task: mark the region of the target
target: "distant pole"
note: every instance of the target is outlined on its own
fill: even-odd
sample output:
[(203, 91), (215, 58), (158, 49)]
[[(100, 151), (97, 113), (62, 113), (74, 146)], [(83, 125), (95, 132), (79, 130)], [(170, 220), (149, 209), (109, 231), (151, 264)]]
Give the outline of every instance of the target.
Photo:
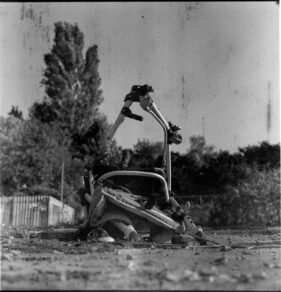
[(272, 83), (268, 82), (268, 96), (267, 113), (267, 122), (266, 126), (267, 136), (267, 140), (269, 144), (270, 133), (271, 123), (271, 84)]
[(64, 140), (63, 138), (63, 142), (62, 157), (61, 174), (61, 190), (60, 199), (62, 204), (61, 207), (61, 220), (63, 223), (64, 215), (64, 205), (63, 200), (64, 184), (64, 167), (65, 163), (64, 158)]

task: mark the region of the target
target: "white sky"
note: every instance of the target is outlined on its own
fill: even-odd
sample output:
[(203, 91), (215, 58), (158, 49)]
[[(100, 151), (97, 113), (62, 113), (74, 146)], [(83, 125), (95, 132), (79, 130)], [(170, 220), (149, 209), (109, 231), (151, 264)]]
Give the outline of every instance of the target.
[[(59, 21), (76, 22), (85, 36), (85, 48), (96, 43), (99, 48), (101, 86), (105, 100), (100, 109), (108, 116), (109, 122), (113, 123), (122, 106), (124, 98), (134, 84), (151, 84), (155, 91), (152, 96), (157, 105), (168, 120), (182, 127), (183, 144), (177, 146), (173, 146), (173, 150), (183, 152), (189, 147), (189, 136), (194, 135), (202, 135), (202, 116), (205, 120), (205, 131), (207, 143), (212, 144), (218, 149), (234, 151), (239, 147), (256, 144), (267, 139), (266, 111), (269, 98), (271, 99), (271, 127), (268, 138), (271, 143), (278, 143), (280, 139), (279, 100), (279, 6), (273, 2), (148, 2), (107, 2), (15, 3), (0, 3), (0, 77), (1, 115), (7, 115), (13, 105), (18, 105), (27, 118), (27, 110), (35, 100), (41, 100), (44, 94), (43, 88), (39, 86), (44, 66), (43, 55), (51, 50), (54, 33), (54, 22)], [(133, 105), (133, 111), (143, 115), (145, 119), (142, 123), (127, 119), (116, 135), (118, 143), (125, 147), (131, 147), (138, 139), (147, 138), (153, 141), (161, 141), (163, 137), (162, 129), (148, 114), (142, 111), (138, 105)], [(28, 15), (31, 7), (33, 15)], [(21, 18), (22, 10), (25, 15)]]

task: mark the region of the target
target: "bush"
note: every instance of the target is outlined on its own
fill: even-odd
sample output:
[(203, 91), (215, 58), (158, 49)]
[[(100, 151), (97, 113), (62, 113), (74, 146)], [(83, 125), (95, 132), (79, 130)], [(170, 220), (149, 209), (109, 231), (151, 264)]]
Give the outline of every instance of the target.
[(61, 198), (60, 197), (59, 192), (55, 189), (48, 187), (39, 185), (35, 185), (35, 186), (29, 188), (25, 191), (29, 194), (27, 195), (33, 196), (40, 195), (47, 196), (51, 196), (57, 199)]
[(236, 186), (228, 186), (223, 194), (217, 197), (214, 202), (214, 207), (211, 212), (210, 223), (214, 225), (264, 225), (271, 226), (280, 225), (280, 169), (278, 168), (270, 170), (265, 170), (259, 171), (254, 167), (247, 179), (240, 180)]

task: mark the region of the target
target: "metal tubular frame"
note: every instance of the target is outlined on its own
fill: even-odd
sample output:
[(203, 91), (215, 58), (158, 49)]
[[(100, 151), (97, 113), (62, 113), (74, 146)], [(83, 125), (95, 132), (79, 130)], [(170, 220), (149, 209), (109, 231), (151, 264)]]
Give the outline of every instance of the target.
[[(146, 96), (140, 96), (140, 104), (143, 109), (151, 114), (155, 119), (161, 126), (164, 132), (164, 138), (163, 161), (163, 166), (165, 167), (166, 171), (167, 183), (162, 176), (156, 174), (144, 172), (128, 171), (124, 171), (118, 172), (118, 175), (129, 175), (136, 174), (144, 176), (144, 175), (149, 176), (148, 174), (154, 177), (156, 177), (165, 182), (165, 192), (166, 200), (169, 201), (169, 191), (171, 191), (171, 148), (168, 142), (168, 137), (169, 125), (153, 101), (149, 94), (144, 95)], [(120, 125), (122, 124), (126, 116), (120, 113), (109, 133), (108, 136), (109, 139), (112, 139)], [(128, 108), (132, 105), (133, 101), (131, 100), (126, 100), (123, 107), (128, 107)], [(100, 179), (100, 180), (112, 175), (116, 172), (110, 172), (104, 175)], [(117, 170), (116, 173), (117, 175)]]
[(131, 175), (139, 176), (155, 178), (161, 181), (164, 186), (165, 197), (167, 202), (169, 201), (169, 194), (168, 190), (167, 183), (163, 177), (161, 175), (149, 172), (139, 171), (111, 171), (101, 176), (98, 180), (98, 182), (100, 182), (113, 176), (133, 176)]

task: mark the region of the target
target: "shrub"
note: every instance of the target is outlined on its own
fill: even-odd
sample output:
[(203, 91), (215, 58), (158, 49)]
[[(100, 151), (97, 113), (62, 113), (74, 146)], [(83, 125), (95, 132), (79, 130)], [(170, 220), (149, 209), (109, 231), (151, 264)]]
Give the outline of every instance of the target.
[(213, 209), (210, 216), (210, 223), (214, 225), (258, 225), (269, 226), (280, 225), (280, 169), (278, 168), (270, 170), (265, 170), (259, 171), (254, 167), (247, 179), (240, 180), (236, 186), (230, 186), (226, 187), (226, 191), (215, 199)]

